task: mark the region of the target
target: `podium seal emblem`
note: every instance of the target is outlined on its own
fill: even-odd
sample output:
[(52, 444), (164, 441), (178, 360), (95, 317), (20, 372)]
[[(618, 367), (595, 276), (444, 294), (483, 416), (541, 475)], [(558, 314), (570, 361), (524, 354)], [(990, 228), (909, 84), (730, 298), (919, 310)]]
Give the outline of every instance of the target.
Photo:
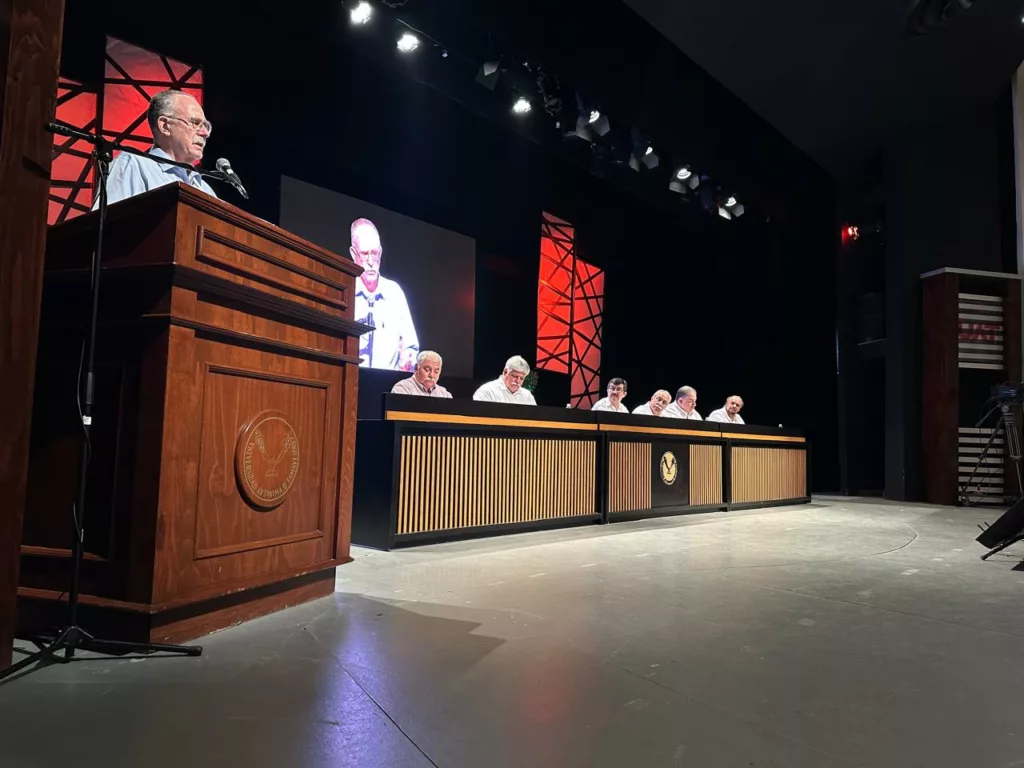
[(672, 485), (676, 481), (678, 474), (678, 467), (677, 460), (673, 452), (667, 451), (662, 454), (659, 464), (660, 477), (665, 485)]
[(270, 410), (261, 412), (244, 426), (239, 435), (235, 453), (235, 466), (236, 478), (240, 491), (248, 503), (266, 511), (282, 504), (294, 485), (300, 465), (300, 455), (297, 435), (283, 412)]

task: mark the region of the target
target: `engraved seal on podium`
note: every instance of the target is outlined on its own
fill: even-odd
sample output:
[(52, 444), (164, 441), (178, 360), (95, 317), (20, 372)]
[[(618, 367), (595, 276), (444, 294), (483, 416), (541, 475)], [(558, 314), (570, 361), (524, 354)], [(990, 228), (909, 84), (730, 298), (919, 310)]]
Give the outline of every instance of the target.
[(268, 409), (258, 414), (244, 426), (240, 433), (235, 452), (235, 469), (238, 486), (246, 501), (257, 508), (268, 510), (279, 506), (289, 494), (296, 480), (300, 464), (300, 452), (296, 433), (283, 412)]
[(673, 452), (669, 451), (665, 451), (662, 455), (659, 462), (659, 470), (661, 479), (665, 485), (672, 485), (676, 481), (678, 474), (678, 467), (677, 460)]

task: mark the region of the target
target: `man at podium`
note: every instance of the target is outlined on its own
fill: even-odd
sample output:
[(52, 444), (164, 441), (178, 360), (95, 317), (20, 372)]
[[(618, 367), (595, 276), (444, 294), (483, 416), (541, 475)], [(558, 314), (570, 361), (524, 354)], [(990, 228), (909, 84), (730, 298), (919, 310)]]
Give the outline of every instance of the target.
[[(177, 90), (164, 90), (151, 98), (147, 117), (154, 139), (154, 145), (149, 151), (150, 158), (121, 151), (111, 165), (107, 181), (108, 203), (114, 203), (164, 185), (183, 182), (216, 197), (215, 192), (198, 173), (160, 162), (160, 158), (196, 165), (201, 161), (212, 127), (198, 101), (189, 95)], [(92, 208), (98, 208), (99, 200), (98, 194)]]

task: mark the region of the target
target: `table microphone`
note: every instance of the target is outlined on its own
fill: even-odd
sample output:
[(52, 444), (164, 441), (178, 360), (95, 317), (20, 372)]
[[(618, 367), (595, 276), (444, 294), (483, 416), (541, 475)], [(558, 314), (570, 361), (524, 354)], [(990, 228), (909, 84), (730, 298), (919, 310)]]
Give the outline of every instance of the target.
[(249, 196), (237, 175), (232, 168), (230, 161), (225, 158), (221, 158), (216, 161), (216, 166), (217, 170), (224, 174), (229, 182), (234, 186), (244, 199), (249, 199)]

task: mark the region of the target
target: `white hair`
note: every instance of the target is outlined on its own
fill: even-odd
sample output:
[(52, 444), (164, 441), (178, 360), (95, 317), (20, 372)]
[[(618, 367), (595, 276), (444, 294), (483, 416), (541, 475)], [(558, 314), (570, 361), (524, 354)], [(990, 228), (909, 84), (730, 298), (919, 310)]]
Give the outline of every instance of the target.
[(439, 354), (430, 350), (422, 350), (417, 356), (415, 360), (417, 366), (429, 358), (436, 359), (439, 365), (443, 366), (443, 360)]
[(505, 364), (505, 370), (517, 372), (523, 374), (524, 376), (529, 375), (531, 369), (530, 366), (523, 357), (516, 355), (508, 359)]

